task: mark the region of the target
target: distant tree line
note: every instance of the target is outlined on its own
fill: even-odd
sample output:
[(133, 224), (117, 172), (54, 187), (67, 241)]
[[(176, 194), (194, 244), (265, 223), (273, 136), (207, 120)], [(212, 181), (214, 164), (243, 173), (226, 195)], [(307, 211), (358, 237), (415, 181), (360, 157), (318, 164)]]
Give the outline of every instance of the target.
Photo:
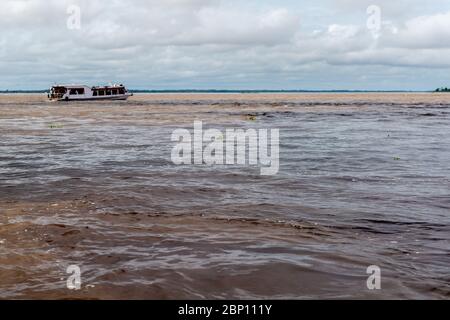
[(434, 91), (436, 92), (450, 92), (450, 88), (444, 87), (440, 88), (439, 88)]

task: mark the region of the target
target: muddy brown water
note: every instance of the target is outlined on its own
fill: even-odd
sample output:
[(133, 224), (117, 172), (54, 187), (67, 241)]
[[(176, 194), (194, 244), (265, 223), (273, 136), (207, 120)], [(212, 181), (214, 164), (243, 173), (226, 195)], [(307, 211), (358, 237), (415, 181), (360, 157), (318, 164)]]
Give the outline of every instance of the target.
[[(450, 94), (284, 94), (164, 95), (136, 95), (127, 102), (49, 103), (42, 95), (0, 95), (0, 299), (105, 299), (292, 298), (449, 299), (450, 289)], [(192, 129), (194, 120), (202, 120), (206, 128), (280, 128), (280, 172), (274, 176), (261, 176), (258, 166), (176, 166), (171, 161), (171, 132), (177, 128)], [(80, 265), (82, 286), (78, 292), (66, 288), (68, 265)], [(372, 265), (381, 267), (381, 290), (368, 291), (366, 268)]]

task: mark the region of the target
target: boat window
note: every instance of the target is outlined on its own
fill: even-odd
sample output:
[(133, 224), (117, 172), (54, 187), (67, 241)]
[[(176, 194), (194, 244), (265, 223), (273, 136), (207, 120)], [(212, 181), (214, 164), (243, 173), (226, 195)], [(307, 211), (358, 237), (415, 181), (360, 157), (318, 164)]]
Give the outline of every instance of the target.
[(70, 89), (70, 95), (80, 95), (84, 94), (84, 90), (85, 92), (84, 88), (73, 88), (75, 89)]
[(97, 96), (98, 95), (98, 91), (96, 90), (93, 91), (93, 96)]
[(125, 94), (125, 90), (126, 89), (123, 88), (119, 89), (119, 94)]
[(63, 94), (67, 92), (67, 89), (63, 87), (54, 87), (52, 88), (52, 92), (54, 92), (56, 94)]
[(117, 89), (113, 89), (112, 92), (113, 95), (117, 95)]
[(99, 96), (104, 96), (105, 95), (105, 91), (104, 90), (100, 90), (99, 92)]
[(107, 90), (106, 93), (106, 95), (111, 95), (111, 90)]

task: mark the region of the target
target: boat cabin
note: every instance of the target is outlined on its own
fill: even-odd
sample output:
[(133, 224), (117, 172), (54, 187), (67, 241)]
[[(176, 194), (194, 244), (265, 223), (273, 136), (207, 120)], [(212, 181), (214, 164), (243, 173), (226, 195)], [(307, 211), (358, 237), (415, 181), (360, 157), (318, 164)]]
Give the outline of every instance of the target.
[(123, 85), (101, 86), (94, 87), (90, 87), (83, 85), (58, 85), (52, 87), (48, 95), (49, 99), (54, 100), (60, 101), (79, 100), (98, 100), (102, 99), (119, 100), (126, 100), (128, 97), (132, 96)]

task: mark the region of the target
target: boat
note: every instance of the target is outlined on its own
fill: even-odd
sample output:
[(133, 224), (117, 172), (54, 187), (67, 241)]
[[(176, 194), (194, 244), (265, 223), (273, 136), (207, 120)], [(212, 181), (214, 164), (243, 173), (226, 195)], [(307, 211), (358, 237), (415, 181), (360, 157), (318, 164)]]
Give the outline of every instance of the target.
[(98, 100), (126, 100), (134, 94), (128, 92), (124, 85), (120, 84), (121, 85), (101, 86), (97, 86), (91, 87), (84, 85), (56, 85), (51, 88), (48, 94), (48, 98), (53, 101), (75, 101)]

